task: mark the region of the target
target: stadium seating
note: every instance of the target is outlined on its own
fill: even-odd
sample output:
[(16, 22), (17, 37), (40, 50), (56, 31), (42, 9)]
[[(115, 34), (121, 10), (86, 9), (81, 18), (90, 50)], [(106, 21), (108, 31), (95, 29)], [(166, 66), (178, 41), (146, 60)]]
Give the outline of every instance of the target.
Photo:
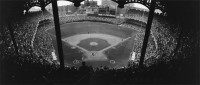
[[(73, 83), (77, 82), (77, 79), (81, 79), (84, 73), (82, 73), (83, 69), (74, 67), (66, 67), (62, 74), (59, 70), (59, 64), (52, 61), (52, 57), (51, 53), (54, 49), (52, 45), (52, 40), (48, 34), (44, 31), (49, 28), (54, 27), (52, 17), (49, 13), (43, 12), (31, 14), (25, 16), (21, 21), (13, 21), (12, 29), (14, 29), (15, 41), (16, 39), (19, 50), (20, 55), (15, 62), (11, 62), (14, 64), (10, 64), (6, 69), (9, 73), (5, 74), (8, 78), (13, 78), (12, 74), (15, 76), (13, 80), (10, 80), (10, 82), (18, 82), (19, 83), (27, 80), (27, 83), (33, 82), (44, 83)], [(174, 59), (173, 52), (176, 46), (177, 33), (176, 32), (175, 26), (171, 26), (164, 20), (158, 16), (155, 16), (152, 24), (151, 35), (155, 38), (158, 48), (150, 44), (147, 49), (145, 60), (146, 70), (141, 73), (137, 73), (137, 64), (133, 63), (134, 66), (130, 67), (124, 67), (120, 69), (111, 69), (106, 67), (102, 67), (95, 69), (94, 68), (87, 66), (83, 68), (87, 70), (86, 74), (88, 74), (85, 78), (91, 78), (88, 75), (93, 74), (96, 76), (99, 74), (103, 75), (102, 80), (106, 81), (110, 83), (134, 83), (149, 82), (153, 83), (157, 82), (161, 82), (168, 79), (168, 75), (164, 73), (170, 66), (166, 65), (165, 63), (161, 65), (155, 64), (159, 61), (170, 61)], [(84, 21), (101, 22), (114, 24), (131, 29), (134, 29), (138, 31), (137, 38), (133, 45), (134, 49), (132, 49), (136, 52), (137, 60), (139, 59), (142, 44), (144, 35), (145, 28), (140, 28), (131, 23), (126, 22), (127, 18), (128, 19), (132, 19), (136, 20), (142, 23), (146, 23), (148, 14), (143, 15), (144, 18), (141, 18), (141, 13), (134, 12), (130, 12), (124, 19), (104, 17), (98, 17), (82, 15), (76, 15), (64, 16), (60, 17), (60, 24), (63, 24), (73, 22), (80, 22)], [(4, 56), (0, 59), (5, 61), (0, 63), (8, 64), (8, 60), (12, 61), (8, 56), (16, 56), (13, 47), (11, 38), (8, 30), (8, 26), (1, 25), (0, 33), (2, 41), (0, 41), (0, 45), (2, 45), (4, 50), (0, 54)], [(183, 52), (188, 52), (184, 50), (189, 48), (188, 43), (186, 43), (181, 45), (181, 49), (178, 51), (180, 56), (184, 56), (185, 57), (189, 55), (189, 53), (183, 54)], [(156, 76), (152, 78), (152, 75), (157, 74), (155, 69), (163, 71), (164, 77)], [(52, 24), (45, 24), (45, 26), (40, 27), (39, 24), (49, 22)], [(183, 42), (188, 42), (190, 41), (189, 37), (185, 37)], [(17, 72), (9, 68), (8, 67), (18, 68)], [(144, 77), (142, 73), (149, 74)], [(66, 77), (62, 79), (61, 75)], [(27, 78), (24, 81), (23, 77)], [(119, 79), (123, 77), (125, 79)], [(80, 82), (84, 82), (82, 79)], [(167, 68), (161, 69), (163, 67)]]

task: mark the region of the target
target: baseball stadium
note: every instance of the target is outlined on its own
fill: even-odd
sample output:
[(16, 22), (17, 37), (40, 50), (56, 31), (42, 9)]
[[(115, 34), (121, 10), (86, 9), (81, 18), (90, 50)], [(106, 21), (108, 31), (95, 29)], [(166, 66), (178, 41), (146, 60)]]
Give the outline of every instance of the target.
[[(177, 3), (184, 9), (186, 2), (174, 3), (176, 1), (154, 0), (21, 0), (17, 1), (13, 0), (7, 1), (3, 0), (0, 13), (2, 13), (0, 25), (0, 44), (2, 48), (0, 51), (1, 71), (0, 84), (72, 84), (74, 85), (79, 84), (153, 84), (197, 84), (199, 78), (197, 68), (198, 53), (200, 45), (199, 41), (197, 21), (191, 21), (198, 19), (195, 7), (196, 7), (195, 0), (188, 5), (195, 10), (178, 10)], [(3, 6), (10, 8), (7, 12), (3, 12)], [(186, 13), (182, 15), (178, 13)], [(185, 17), (186, 15), (192, 18)], [(190, 76), (195, 75), (195, 78)]]

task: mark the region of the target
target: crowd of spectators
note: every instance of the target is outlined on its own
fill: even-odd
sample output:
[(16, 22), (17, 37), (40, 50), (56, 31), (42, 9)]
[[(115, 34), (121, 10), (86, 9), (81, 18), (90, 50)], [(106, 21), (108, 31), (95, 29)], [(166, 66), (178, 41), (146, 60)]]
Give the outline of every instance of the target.
[(76, 16), (77, 15), (70, 15), (72, 16), (64, 17), (60, 17), (60, 24), (72, 22), (76, 22), (87, 21), (98, 22), (102, 22), (116, 24), (120, 24), (124, 22), (124, 20), (116, 18), (112, 18), (100, 17), (88, 16), (84, 15), (80, 15)]
[[(32, 13), (22, 16), (23, 17), (14, 18), (7, 23), (6, 25), (2, 25), (1, 34), (0, 34), (3, 40), (2, 42), (1, 40), (1, 45), (3, 50), (1, 50), (2, 60), (5, 60), (2, 58), (8, 58), (7, 56), (22, 56), (18, 58), (21, 62), (22, 59), (22, 62), (25, 61), (37, 62), (39, 60), (39, 56), (35, 55), (35, 51), (33, 49), (33, 43), (36, 33), (38, 26), (38, 22), (43, 19), (52, 17), (53, 16), (46, 11), (41, 11), (39, 12)], [(18, 51), (19, 55), (17, 55), (15, 49), (14, 51), (14, 46), (11, 38), (9, 29), (11, 29), (14, 34), (14, 39), (16, 42), (18, 49)], [(28, 56), (26, 55), (31, 55), (28, 57), (21, 57), (24, 56)], [(13, 24), (8, 24), (11, 23)], [(38, 59), (35, 59), (36, 58)]]
[(151, 34), (152, 32), (152, 34), (156, 39), (158, 47), (159, 54), (163, 56), (165, 56), (165, 58), (169, 58), (166, 56), (171, 56), (173, 53), (177, 43), (177, 33), (173, 33), (173, 32), (169, 30), (177, 29), (179, 28), (173, 28), (169, 25), (170, 24), (164, 21), (165, 20), (160, 20), (161, 18), (154, 17), (157, 18), (153, 20)]
[[(164, 17), (158, 15), (154, 15), (154, 17), (151, 29), (151, 35), (154, 39), (156, 45), (157, 51), (153, 51), (153, 54), (151, 53), (150, 57), (151, 56), (156, 56), (157, 58), (163, 56), (162, 58), (167, 58), (163, 60), (169, 61), (172, 60), (172, 57), (166, 57), (169, 56), (173, 55), (173, 53), (177, 43), (177, 36), (179, 33), (177, 32), (180, 32), (178, 27), (176, 26), (172, 26), (174, 25), (170, 23), (165, 20)], [(147, 22), (148, 16), (148, 12), (138, 11), (137, 11), (134, 9), (130, 9), (125, 16), (127, 18), (137, 20), (142, 22), (144, 22), (140, 24), (142, 24)], [(151, 51), (147, 51), (147, 52), (147, 54), (149, 54), (148, 52), (152, 52)], [(148, 50), (148, 48), (146, 49)]]
[(141, 22), (147, 23), (148, 16), (149, 12), (137, 10), (135, 9), (129, 9), (125, 15), (123, 16), (130, 19), (132, 19), (137, 20)]
[(0, 30), (0, 39), (1, 37), (0, 42), (1, 50), (0, 54), (1, 56), (1, 60), (5, 59), (6, 58), (8, 57), (6, 56), (11, 56), (15, 54), (15, 52), (13, 44), (11, 37), (10, 32), (8, 29), (8, 26), (2, 25), (0, 25), (1, 29)]
[[(52, 28), (54, 24), (53, 24), (52, 20), (47, 19), (47, 20), (40, 21), (38, 26), (37, 29), (35, 37), (33, 44), (33, 47), (35, 48), (33, 48), (37, 56), (42, 56), (42, 58), (46, 60), (51, 62), (53, 57), (52, 56), (52, 52), (55, 50), (52, 43), (53, 42), (51, 37), (46, 31), (46, 29)], [(46, 26), (43, 26), (44, 25)]]

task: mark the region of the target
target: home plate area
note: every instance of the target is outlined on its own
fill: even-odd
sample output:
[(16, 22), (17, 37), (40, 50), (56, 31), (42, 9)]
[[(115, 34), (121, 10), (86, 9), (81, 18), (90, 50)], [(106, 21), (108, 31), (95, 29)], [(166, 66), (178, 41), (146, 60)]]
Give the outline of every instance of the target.
[(107, 61), (108, 59), (106, 55), (105, 56), (104, 51), (108, 50), (110, 48), (115, 46), (124, 41), (124, 39), (122, 38), (107, 34), (88, 33), (86, 34), (79, 34), (68, 37), (63, 39), (63, 41), (64, 41), (75, 47), (80, 49), (84, 54), (84, 57), (82, 57), (82, 61)]

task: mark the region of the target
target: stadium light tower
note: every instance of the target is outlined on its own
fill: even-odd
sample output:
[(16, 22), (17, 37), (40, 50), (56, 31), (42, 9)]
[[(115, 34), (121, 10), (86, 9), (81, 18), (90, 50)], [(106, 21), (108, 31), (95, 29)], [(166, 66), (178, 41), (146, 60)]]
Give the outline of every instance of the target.
[(151, 0), (151, 2), (150, 9), (148, 10), (150, 10), (148, 19), (146, 27), (145, 34), (144, 38), (143, 43), (141, 54), (139, 65), (139, 68), (142, 68), (143, 66), (144, 59), (145, 55), (148, 42), (148, 40), (150, 33), (152, 23), (154, 14), (156, 1), (155, 0)]

